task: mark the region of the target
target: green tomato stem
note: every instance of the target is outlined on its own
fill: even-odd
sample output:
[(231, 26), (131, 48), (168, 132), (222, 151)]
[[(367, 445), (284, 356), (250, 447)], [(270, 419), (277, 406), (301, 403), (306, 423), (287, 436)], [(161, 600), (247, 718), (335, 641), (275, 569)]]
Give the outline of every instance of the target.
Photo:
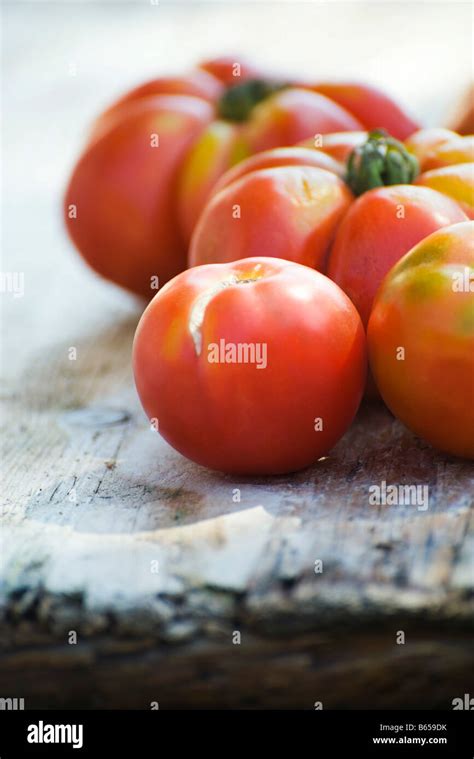
[(235, 122), (244, 122), (248, 119), (254, 107), (259, 103), (274, 93), (288, 86), (288, 84), (280, 82), (272, 82), (264, 80), (255, 79), (231, 86), (226, 89), (217, 104), (217, 115), (221, 118)]
[(367, 141), (353, 150), (348, 159), (347, 166), (346, 182), (356, 196), (376, 187), (412, 183), (419, 171), (419, 166), (416, 157), (409, 153), (403, 144), (380, 128), (369, 133)]

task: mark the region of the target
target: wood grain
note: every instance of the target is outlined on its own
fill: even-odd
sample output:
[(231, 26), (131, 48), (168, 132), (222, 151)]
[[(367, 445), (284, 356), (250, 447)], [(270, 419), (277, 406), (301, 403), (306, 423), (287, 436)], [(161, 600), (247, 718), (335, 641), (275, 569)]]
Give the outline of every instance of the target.
[[(138, 706), (158, 691), (164, 706), (195, 705), (204, 691), (203, 704), (219, 704), (223, 678), (230, 690), (227, 703), (310, 707), (316, 689), (328, 706), (349, 704), (355, 695), (354, 672), (372, 684), (361, 703), (389, 706), (401, 702), (393, 683), (405, 669), (443, 673), (444, 683), (424, 696), (440, 707), (456, 695), (473, 658), (467, 631), (472, 628), (472, 576), (473, 534), (469, 530), (473, 471), (469, 463), (442, 456), (410, 434), (380, 405), (365, 405), (349, 432), (328, 458), (300, 474), (278, 478), (236, 479), (207, 471), (175, 454), (148, 425), (133, 391), (129, 359), (134, 320), (129, 320), (77, 343), (80, 371), (62, 347), (42, 361), (38, 358), (16, 384), (15, 399), (7, 405), (2, 540), (1, 652), (0, 669), (7, 693), (19, 682), (33, 704), (60, 705)], [(426, 512), (414, 506), (370, 506), (369, 486), (381, 482), (429, 485), (430, 502)], [(155, 675), (132, 689), (118, 688), (119, 681), (136, 683), (137, 672), (152, 666)], [(185, 674), (196, 670), (208, 672), (201, 688)], [(409, 697), (414, 705), (424, 690), (422, 679)], [(77, 631), (78, 645), (67, 645), (70, 630)], [(400, 629), (406, 633), (405, 645), (395, 643)], [(115, 687), (111, 687), (110, 662), (114, 661)], [(241, 633), (241, 645), (232, 643), (235, 630)], [(317, 560), (322, 561), (322, 573), (314, 573)], [(295, 686), (281, 690), (288, 677)], [(234, 502), (236, 488), (240, 491), (240, 503)]]

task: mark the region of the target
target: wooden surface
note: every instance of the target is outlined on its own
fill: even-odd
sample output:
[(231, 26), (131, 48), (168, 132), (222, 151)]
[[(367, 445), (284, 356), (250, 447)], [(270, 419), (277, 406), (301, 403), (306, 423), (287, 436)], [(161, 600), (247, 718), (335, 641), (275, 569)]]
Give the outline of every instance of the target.
[[(6, 157), (4, 198), (4, 270), (24, 273), (24, 295), (1, 294), (4, 323), (2, 361), (3, 428), (0, 617), (0, 697), (25, 697), (25, 707), (147, 708), (156, 700), (161, 707), (234, 707), (323, 708), (408, 707), (451, 708), (452, 699), (472, 691), (473, 647), (473, 467), (470, 463), (441, 455), (406, 431), (381, 405), (363, 406), (353, 426), (328, 458), (296, 476), (242, 480), (209, 472), (180, 457), (151, 430), (135, 396), (130, 367), (131, 344), (141, 305), (96, 279), (74, 256), (60, 224), (60, 192), (83, 127), (102, 96), (126, 71), (121, 49), (126, 42), (138, 56), (141, 38), (151, 61), (151, 30), (143, 9), (131, 20), (129, 6), (107, 17), (74, 4), (69, 14), (9, 8), (7, 27), (20, 50), (29, 37), (35, 67), (10, 50), (10, 70), (16, 81), (6, 89)], [(429, 486), (429, 508), (369, 505), (369, 487), (382, 483)], [(196, 26), (210, 53), (209, 8), (195, 16)], [(455, 9), (445, 23), (459, 32), (459, 65), (463, 64), (462, 12)], [(92, 88), (92, 63), (99, 49), (109, 52)], [(157, 38), (166, 39), (178, 22), (165, 14)], [(425, 113), (435, 112), (440, 100), (424, 88)], [(144, 68), (144, 54), (127, 65), (136, 72)], [(169, 56), (179, 69), (179, 51), (169, 47)], [(218, 14), (218, 24), (231, 31), (233, 25)], [(105, 27), (105, 49), (98, 43)], [(70, 62), (79, 70), (69, 77)]]

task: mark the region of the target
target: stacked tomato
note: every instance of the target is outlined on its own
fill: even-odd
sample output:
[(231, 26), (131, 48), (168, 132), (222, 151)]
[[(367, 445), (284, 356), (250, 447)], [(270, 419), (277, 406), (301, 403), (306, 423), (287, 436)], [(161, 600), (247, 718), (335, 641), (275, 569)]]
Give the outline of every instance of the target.
[(160, 287), (142, 316), (133, 345), (136, 386), (146, 412), (172, 446), (196, 462), (223, 471), (244, 474), (281, 474), (308, 466), (327, 453), (349, 427), (366, 387), (367, 340), (370, 358), (369, 392), (376, 387), (391, 410), (416, 433), (448, 453), (474, 458), (474, 221), (473, 139), (442, 129), (421, 129), (386, 95), (364, 85), (315, 83), (266, 77), (249, 65), (219, 58), (205, 63), (185, 77), (158, 79), (134, 90), (108, 109), (97, 121), (65, 195), (68, 231), (84, 257), (99, 273), (131, 291), (149, 297)]

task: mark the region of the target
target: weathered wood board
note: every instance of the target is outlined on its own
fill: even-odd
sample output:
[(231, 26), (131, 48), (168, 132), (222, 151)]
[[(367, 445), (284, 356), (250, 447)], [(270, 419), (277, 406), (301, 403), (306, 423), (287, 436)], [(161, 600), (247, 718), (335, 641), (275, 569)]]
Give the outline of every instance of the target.
[[(60, 226), (59, 194), (77, 145), (79, 131), (118, 72), (104, 74), (99, 95), (88, 95), (93, 79), (92, 56), (104, 29), (103, 16), (92, 16), (88, 27), (75, 4), (69, 22), (59, 9), (42, 17), (11, 9), (6, 21), (15, 40), (24, 43), (33, 27), (45, 38), (32, 37), (33, 54), (51, 51), (33, 73), (11, 52), (15, 84), (6, 89), (8, 154), (5, 172), (4, 270), (23, 274), (23, 291), (1, 293), (4, 320), (2, 373), (3, 425), (0, 617), (0, 697), (25, 697), (26, 707), (147, 708), (155, 700), (161, 707), (233, 707), (324, 708), (451, 708), (452, 699), (472, 691), (474, 542), (472, 520), (474, 472), (471, 463), (441, 455), (406, 431), (380, 404), (364, 405), (351, 429), (327, 459), (294, 476), (261, 479), (235, 478), (204, 470), (179, 456), (151, 430), (135, 396), (130, 365), (131, 342), (141, 306), (93, 277), (74, 256)], [(429, 507), (370, 505), (369, 487), (382, 484), (428, 485)], [(113, 61), (118, 67), (130, 10), (115, 8)], [(127, 42), (136, 54), (149, 19), (142, 10)], [(70, 61), (86, 68), (71, 97)], [(30, 146), (24, 124), (34, 112), (39, 134)], [(160, 40), (175, 29), (175, 17), (164, 14)], [(210, 17), (203, 8), (195, 17), (197, 39)], [(39, 91), (55, 106), (55, 120), (42, 106)], [(58, 43), (63, 26), (70, 34), (67, 50)], [(194, 45), (189, 52), (190, 60), (205, 52)], [(177, 50), (169, 58), (180, 67)]]

